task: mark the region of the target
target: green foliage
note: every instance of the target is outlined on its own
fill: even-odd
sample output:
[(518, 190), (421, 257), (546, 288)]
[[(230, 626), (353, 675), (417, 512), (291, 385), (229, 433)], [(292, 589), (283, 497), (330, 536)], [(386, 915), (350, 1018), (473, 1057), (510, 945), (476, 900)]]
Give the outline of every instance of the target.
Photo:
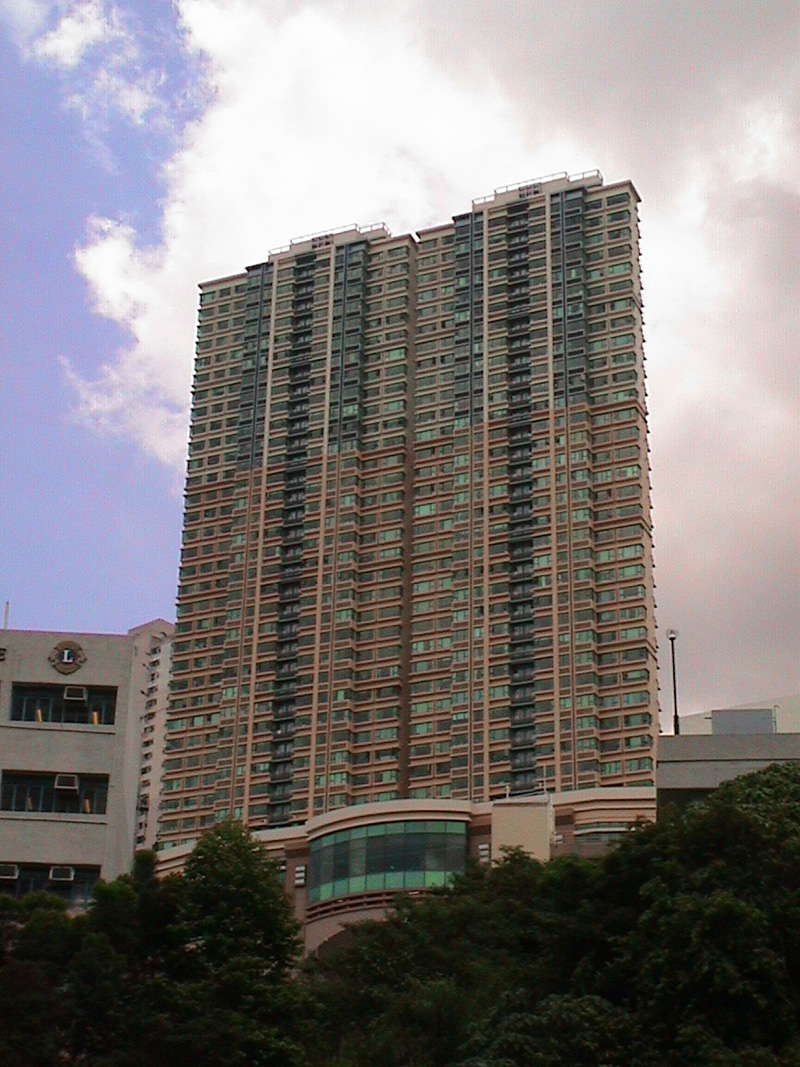
[(274, 977), (280, 977), (296, 958), (299, 946), (297, 927), (276, 871), (266, 858), (262, 846), (239, 824), (231, 822), (222, 825), (204, 836), (188, 860), (184, 874), (184, 916), (189, 937), (194, 944), (196, 953), (209, 968), (226, 964), (233, 958), (259, 959)]
[(20, 902), (0, 897), (0, 1063), (14, 1067), (49, 1067), (70, 1062), (91, 1067), (287, 1067), (301, 1059), (294, 1033), (298, 1022), (299, 987), (290, 978), (298, 953), (297, 928), (282, 888), (260, 845), (240, 825), (224, 825), (207, 834), (187, 865), (186, 876), (156, 881), (152, 854), (137, 855), (132, 875), (97, 887), (87, 916), (69, 917), (60, 901), (44, 894)]
[(64, 970), (76, 948), (78, 938), (73, 921), (67, 916), (64, 902), (50, 894), (38, 893), (19, 901), (4, 895), (0, 896), (0, 1062), (6, 1067), (55, 1067), (60, 1061), (59, 1053), (67, 1042), (72, 1016), (72, 1005), (68, 997), (62, 996)]
[(98, 887), (88, 914), (73, 918), (58, 900), (41, 894), (19, 901), (0, 896), (0, 1064), (16, 1067), (417, 1067), (800, 1067), (800, 767), (784, 765), (727, 785), (701, 805), (664, 814), (657, 826), (635, 829), (614, 849), (598, 860), (562, 859), (543, 865), (516, 851), (491, 868), (472, 866), (450, 887), (420, 898), (401, 898), (388, 921), (353, 927), (349, 945), (330, 957), (299, 964), (298, 932), (279, 880), (258, 842), (237, 824), (224, 824), (203, 837), (181, 876), (157, 881), (153, 855), (138, 855), (131, 875)]
[(701, 805), (665, 813), (656, 826), (634, 829), (619, 846), (595, 861), (562, 859), (543, 866), (520, 853), (510, 853), (492, 869), (472, 869), (450, 889), (400, 906), (388, 923), (363, 926), (340, 956), (314, 967), (308, 980), (324, 1009), (313, 1038), (321, 1054), (310, 1062), (348, 1067), (384, 1063), (389, 1067), (455, 1065), (474, 1067), (623, 1067), (710, 1067), (746, 1064), (782, 1067), (798, 1063), (800, 1003), (800, 766), (782, 765), (725, 786)]
[(568, 1064), (572, 1067), (645, 1067), (650, 1061), (636, 1020), (623, 1010), (599, 997), (585, 996), (551, 995), (531, 1009), (524, 995), (518, 993), (505, 995), (492, 1012), (476, 1026), (471, 1045), (478, 1050), (475, 1056), (464, 1061), (460, 1067), (561, 1067)]

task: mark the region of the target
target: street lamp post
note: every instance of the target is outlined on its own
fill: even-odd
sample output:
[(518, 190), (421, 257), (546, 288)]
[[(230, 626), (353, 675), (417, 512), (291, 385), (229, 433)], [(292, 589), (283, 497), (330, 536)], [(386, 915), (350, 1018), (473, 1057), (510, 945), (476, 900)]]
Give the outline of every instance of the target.
[(671, 650), (671, 663), (672, 679), (673, 701), (673, 731), (676, 736), (680, 734), (680, 726), (678, 708), (676, 669), (675, 642), (678, 635), (678, 631), (674, 629), (667, 629), (667, 637), (670, 642)]

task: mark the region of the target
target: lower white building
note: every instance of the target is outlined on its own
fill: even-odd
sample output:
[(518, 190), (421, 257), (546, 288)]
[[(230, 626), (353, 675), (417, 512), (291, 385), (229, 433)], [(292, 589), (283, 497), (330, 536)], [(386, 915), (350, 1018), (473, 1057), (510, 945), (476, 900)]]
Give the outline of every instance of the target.
[(109, 881), (130, 870), (136, 839), (142, 751), (142, 723), (148, 697), (154, 639), (172, 630), (170, 624), (159, 618), (124, 635), (55, 633), (13, 630), (0, 630), (0, 891), (19, 896), (38, 890), (56, 892), (76, 907), (84, 906), (98, 877)]
[(657, 774), (658, 809), (668, 804), (683, 804), (702, 799), (725, 782), (775, 764), (800, 760), (800, 695), (765, 698), (741, 705), (713, 709), (707, 712), (680, 718), (680, 735), (667, 735), (660, 738)]
[(139, 639), (137, 643), (142, 645), (141, 654), (144, 658), (147, 674), (143, 710), (141, 716), (141, 753), (136, 840), (136, 849), (154, 849), (156, 842), (166, 729), (166, 719), (171, 673), (171, 657), (174, 626), (160, 620), (131, 630), (130, 635)]
[(800, 733), (800, 693), (786, 696), (770, 697), (735, 706), (713, 709), (707, 712), (680, 718), (681, 735), (741, 735), (792, 734)]

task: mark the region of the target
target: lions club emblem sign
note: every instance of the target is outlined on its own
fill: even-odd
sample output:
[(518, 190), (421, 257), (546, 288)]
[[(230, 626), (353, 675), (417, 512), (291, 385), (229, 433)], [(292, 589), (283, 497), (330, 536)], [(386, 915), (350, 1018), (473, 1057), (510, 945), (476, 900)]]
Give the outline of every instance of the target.
[(80, 668), (86, 660), (86, 656), (82, 648), (77, 642), (66, 640), (57, 644), (48, 658), (52, 666), (61, 674), (72, 674)]

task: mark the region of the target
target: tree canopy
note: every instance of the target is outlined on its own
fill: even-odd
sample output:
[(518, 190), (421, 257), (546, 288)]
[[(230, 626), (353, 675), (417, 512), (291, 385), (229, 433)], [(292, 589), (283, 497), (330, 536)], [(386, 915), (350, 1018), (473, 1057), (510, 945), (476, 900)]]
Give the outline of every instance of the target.
[(800, 1067), (800, 765), (781, 765), (725, 785), (701, 804), (665, 812), (656, 825), (638, 827), (598, 860), (564, 858), (542, 865), (517, 850), (490, 867), (472, 866), (450, 886), (421, 897), (401, 897), (387, 922), (356, 925), (348, 944), (327, 958), (301, 962), (298, 930), (279, 878), (258, 842), (238, 824), (223, 824), (204, 836), (180, 876), (156, 880), (152, 854), (138, 855), (132, 875), (98, 886), (87, 915), (70, 916), (60, 901), (38, 893), (20, 901), (0, 896), (0, 1062), (9, 1067), (140, 1067), (272, 1067), (725, 1067)]
[(359, 1067), (380, 1062), (385, 1067), (577, 1067), (584, 1064), (608, 1067), (702, 1067), (716, 1065), (800, 1065), (800, 765), (780, 765), (725, 785), (703, 802), (683, 810), (667, 809), (656, 825), (637, 827), (605, 855), (592, 861), (566, 857), (543, 865), (516, 851), (491, 867), (473, 867), (450, 888), (424, 898), (401, 901), (389, 922), (359, 926), (349, 947), (331, 961), (312, 965), (310, 979), (323, 1006), (316, 1043), (327, 1052), (317, 1062)]

